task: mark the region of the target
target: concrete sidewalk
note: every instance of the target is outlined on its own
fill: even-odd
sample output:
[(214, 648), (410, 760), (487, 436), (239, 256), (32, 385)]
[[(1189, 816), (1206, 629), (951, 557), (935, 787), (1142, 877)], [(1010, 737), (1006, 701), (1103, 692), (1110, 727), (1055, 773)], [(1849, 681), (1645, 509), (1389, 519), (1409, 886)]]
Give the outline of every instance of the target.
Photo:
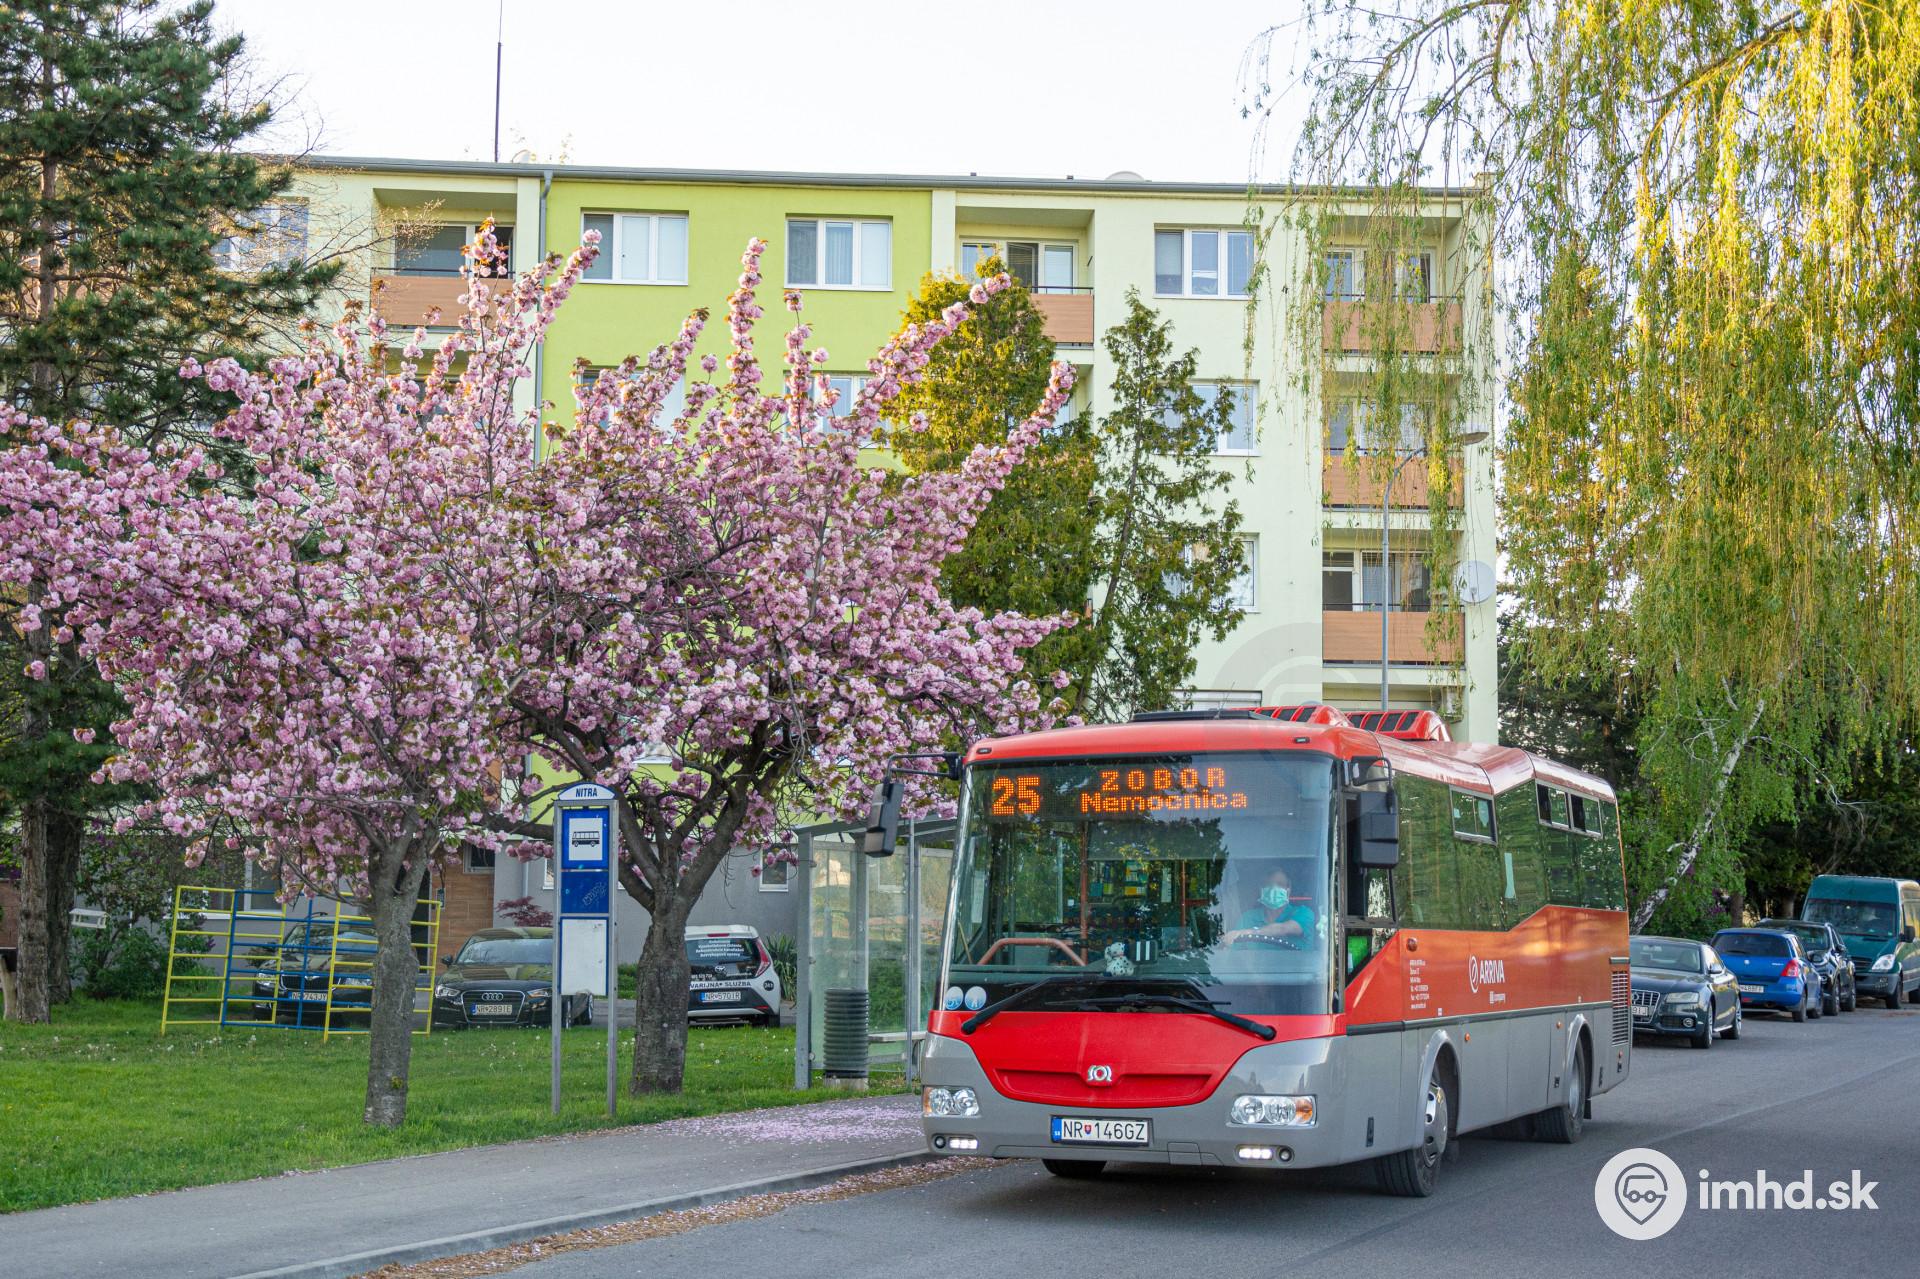
[(758, 1193), (797, 1189), (923, 1157), (917, 1096), (890, 1096), (844, 1100), (660, 1123), (0, 1216), (0, 1273), (23, 1276), (164, 1275), (185, 1279), (233, 1279), (238, 1276), (339, 1276), (359, 1274), (385, 1264), (492, 1248), (562, 1230), (591, 1226)]

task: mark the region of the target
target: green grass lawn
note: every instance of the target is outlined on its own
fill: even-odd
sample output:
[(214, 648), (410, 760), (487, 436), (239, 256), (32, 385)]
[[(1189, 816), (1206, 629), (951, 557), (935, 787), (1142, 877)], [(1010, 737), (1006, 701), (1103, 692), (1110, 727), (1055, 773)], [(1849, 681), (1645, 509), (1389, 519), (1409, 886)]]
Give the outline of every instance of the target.
[[(564, 1036), (563, 1113), (548, 1113), (550, 1039), (543, 1031), (510, 1030), (440, 1032), (415, 1038), (407, 1124), (395, 1133), (368, 1129), (360, 1120), (366, 1069), (366, 1040), (247, 1025), (174, 1027), (160, 1036), (158, 1004), (80, 1001), (56, 1009), (51, 1026), (0, 1023), (0, 1213), (612, 1126), (844, 1096), (822, 1089), (792, 1090), (793, 1029), (692, 1028), (684, 1094), (629, 1099), (630, 1032), (623, 1033), (618, 1121), (604, 1114), (605, 1030), (579, 1029)], [(899, 1086), (898, 1078), (877, 1077), (876, 1091)]]

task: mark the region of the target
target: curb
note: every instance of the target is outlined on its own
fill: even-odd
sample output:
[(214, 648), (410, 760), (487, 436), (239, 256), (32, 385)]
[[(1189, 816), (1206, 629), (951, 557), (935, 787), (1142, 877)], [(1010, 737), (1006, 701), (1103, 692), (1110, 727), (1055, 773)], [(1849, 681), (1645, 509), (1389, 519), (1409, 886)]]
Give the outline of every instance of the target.
[(557, 1216), (265, 1270), (247, 1272), (232, 1279), (347, 1279), (387, 1265), (410, 1263), (494, 1249), (548, 1235), (609, 1225), (667, 1212), (698, 1208), (754, 1195), (782, 1193), (815, 1188), (850, 1176), (928, 1162), (941, 1157), (927, 1150), (863, 1160), (766, 1179), (573, 1214)]

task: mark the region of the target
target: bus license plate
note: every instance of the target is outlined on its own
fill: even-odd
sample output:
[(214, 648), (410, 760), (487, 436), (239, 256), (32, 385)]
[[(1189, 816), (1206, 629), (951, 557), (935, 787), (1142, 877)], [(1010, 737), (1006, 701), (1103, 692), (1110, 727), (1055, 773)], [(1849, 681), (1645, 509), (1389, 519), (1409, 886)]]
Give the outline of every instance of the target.
[(701, 1001), (706, 1003), (739, 1002), (742, 997), (740, 991), (736, 990), (701, 991)]
[(1053, 1116), (1051, 1122), (1053, 1142), (1063, 1144), (1092, 1144), (1114, 1146), (1147, 1146), (1150, 1141), (1150, 1120), (1073, 1116)]
[(1764, 993), (1765, 987), (1759, 984), (1754, 984), (1740, 983), (1738, 988), (1741, 993), (1753, 994)]

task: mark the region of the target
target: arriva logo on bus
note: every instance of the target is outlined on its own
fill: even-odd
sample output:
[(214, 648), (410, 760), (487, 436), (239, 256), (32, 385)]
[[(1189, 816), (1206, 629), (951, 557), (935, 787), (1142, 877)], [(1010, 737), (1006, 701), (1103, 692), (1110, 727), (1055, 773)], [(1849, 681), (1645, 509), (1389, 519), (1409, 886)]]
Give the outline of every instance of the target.
[(1477, 994), (1483, 985), (1499, 985), (1505, 983), (1506, 977), (1503, 959), (1488, 959), (1483, 961), (1476, 956), (1470, 956), (1468, 962), (1468, 977), (1470, 992)]

